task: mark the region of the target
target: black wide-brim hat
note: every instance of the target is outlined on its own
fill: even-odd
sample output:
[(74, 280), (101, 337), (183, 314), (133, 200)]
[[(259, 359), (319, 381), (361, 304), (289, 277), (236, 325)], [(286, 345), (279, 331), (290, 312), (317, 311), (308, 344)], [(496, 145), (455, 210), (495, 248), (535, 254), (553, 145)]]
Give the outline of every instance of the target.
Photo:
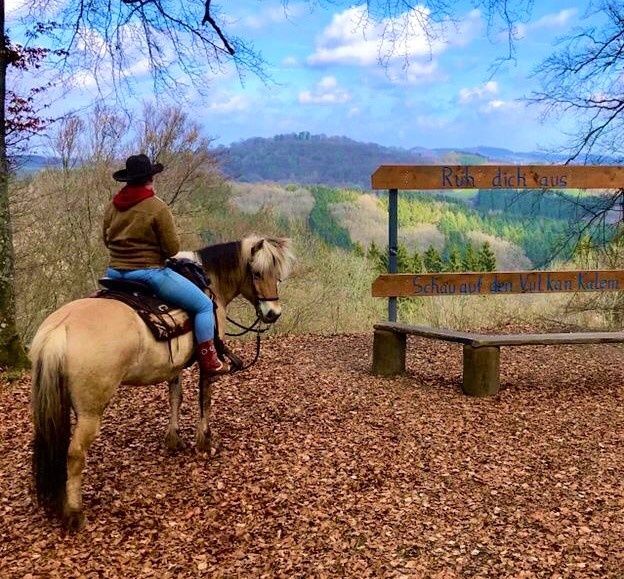
[(153, 164), (147, 156), (143, 154), (129, 156), (126, 162), (126, 168), (113, 173), (113, 177), (116, 181), (125, 182), (145, 179), (163, 171), (164, 167), (161, 163), (155, 163)]

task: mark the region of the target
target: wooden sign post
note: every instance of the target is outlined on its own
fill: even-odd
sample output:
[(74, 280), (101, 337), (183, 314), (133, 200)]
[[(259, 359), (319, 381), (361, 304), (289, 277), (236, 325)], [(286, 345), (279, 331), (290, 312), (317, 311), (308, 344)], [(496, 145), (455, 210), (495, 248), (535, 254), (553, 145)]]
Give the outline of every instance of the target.
[[(613, 166), (531, 165), (527, 166), (510, 165), (450, 166), (439, 165), (431, 166), (385, 165), (379, 167), (372, 176), (372, 190), (389, 189), (389, 249), (388, 270), (390, 274), (397, 274), (398, 228), (398, 190), (486, 189), (624, 189), (624, 167)], [(389, 297), (388, 317), (393, 323), (397, 318), (397, 296), (414, 295), (415, 277), (424, 277), (407, 274), (407, 280), (387, 285), (382, 276), (375, 282), (374, 291), (386, 291), (381, 295)], [(500, 281), (502, 287), (523, 288), (519, 277), (515, 280)], [(493, 281), (482, 277), (482, 287), (496, 287), (491, 285)], [(565, 286), (568, 282), (573, 286), (574, 278), (560, 279)], [(603, 289), (623, 289), (622, 280), (618, 277), (619, 288), (608, 287)], [(506, 293), (501, 291), (482, 291), (478, 293)], [(529, 293), (521, 290), (507, 293)], [(498, 280), (503, 280), (500, 276), (509, 274), (498, 273)], [(547, 278), (541, 278), (544, 284), (548, 285)], [(564, 290), (559, 291), (584, 291), (581, 289)], [(556, 272), (575, 274), (584, 272)], [(617, 278), (607, 277), (607, 282)], [(532, 272), (521, 272), (526, 276)], [(387, 293), (406, 291), (409, 293)], [(556, 279), (552, 277), (551, 286)], [(443, 287), (436, 281), (437, 287)], [(540, 272), (545, 275), (550, 272)]]

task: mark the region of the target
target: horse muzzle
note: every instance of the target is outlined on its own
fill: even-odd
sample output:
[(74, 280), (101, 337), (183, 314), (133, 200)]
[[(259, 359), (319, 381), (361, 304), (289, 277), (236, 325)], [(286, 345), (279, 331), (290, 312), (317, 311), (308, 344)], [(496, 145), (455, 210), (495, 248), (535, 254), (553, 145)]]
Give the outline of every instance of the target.
[(257, 313), (263, 323), (272, 324), (276, 322), (281, 315), (281, 307), (277, 301), (260, 301), (256, 308)]

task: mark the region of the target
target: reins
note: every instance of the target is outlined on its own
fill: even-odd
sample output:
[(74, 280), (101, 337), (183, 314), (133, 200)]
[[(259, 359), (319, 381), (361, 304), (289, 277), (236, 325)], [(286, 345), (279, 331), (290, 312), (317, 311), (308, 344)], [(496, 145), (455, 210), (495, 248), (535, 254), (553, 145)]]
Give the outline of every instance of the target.
[(260, 317), (258, 316), (254, 322), (249, 326), (245, 326), (239, 323), (228, 316), (226, 316), (227, 321), (237, 327), (243, 330), (242, 332), (233, 333), (231, 332), (226, 332), (225, 336), (236, 337), (242, 336), (248, 333), (256, 333), (256, 352), (252, 361), (242, 366), (235, 369), (234, 371), (242, 371), (246, 370), (255, 364), (258, 360), (260, 356), (261, 346), (261, 335), (271, 328), (268, 326), (255, 328), (260, 322)]
[[(253, 323), (248, 326), (242, 324), (231, 318), (230, 316), (226, 315), (226, 320), (233, 325), (243, 331), (240, 332), (226, 332), (225, 335), (231, 337), (239, 337), (247, 334), (248, 333), (256, 333), (256, 350), (255, 355), (252, 361), (240, 367), (238, 367), (233, 371), (242, 371), (246, 370), (255, 364), (259, 360), (261, 349), (261, 335), (270, 329), (269, 325), (262, 327), (260, 315), (258, 315)], [(279, 301), (279, 296), (265, 297), (259, 296), (255, 286), (252, 281), (254, 296), (257, 302), (268, 301)]]

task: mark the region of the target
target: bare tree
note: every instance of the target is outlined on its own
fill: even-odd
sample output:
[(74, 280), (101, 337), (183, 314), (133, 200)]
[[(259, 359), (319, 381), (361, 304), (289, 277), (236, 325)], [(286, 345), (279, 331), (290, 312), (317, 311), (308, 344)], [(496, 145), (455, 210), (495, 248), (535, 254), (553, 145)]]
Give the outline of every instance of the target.
[(609, 156), (618, 162), (623, 158), (624, 118), (624, 83), (622, 79), (622, 68), (624, 64), (624, 5), (618, 0), (604, 0), (592, 11), (587, 13), (590, 22), (596, 22), (574, 30), (572, 34), (560, 41), (560, 49), (544, 60), (535, 73), (541, 82), (541, 90), (535, 92), (529, 100), (544, 107), (545, 115), (561, 115), (572, 118), (578, 124), (565, 149), (569, 161), (598, 162)]

